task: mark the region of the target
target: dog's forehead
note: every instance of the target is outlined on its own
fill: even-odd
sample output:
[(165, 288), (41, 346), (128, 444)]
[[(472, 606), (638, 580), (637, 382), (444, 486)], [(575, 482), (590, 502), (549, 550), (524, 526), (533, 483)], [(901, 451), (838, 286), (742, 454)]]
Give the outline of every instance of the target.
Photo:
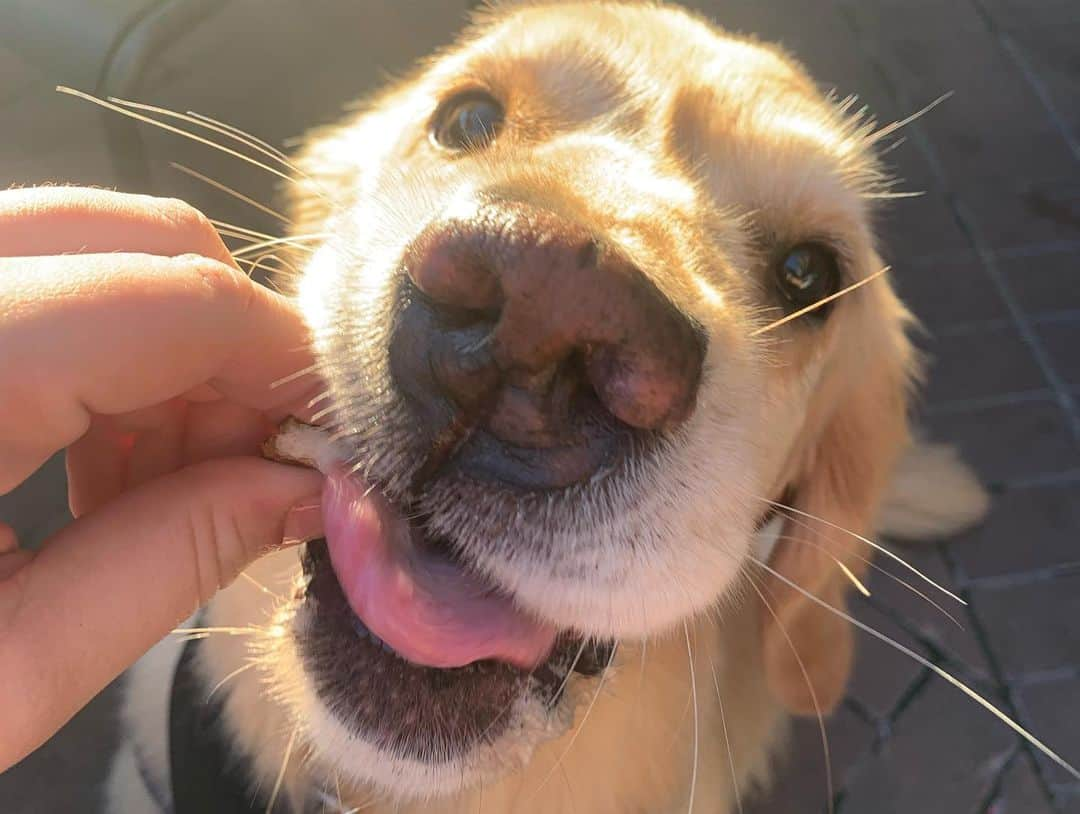
[(485, 19), (462, 44), (431, 66), (429, 91), (437, 95), (451, 88), (478, 84), (490, 88), (527, 122), (556, 123), (556, 129), (601, 129), (620, 132), (663, 158), (681, 158), (687, 174), (703, 176), (704, 186), (720, 204), (762, 213), (764, 230), (778, 235), (818, 233), (842, 235), (865, 226), (867, 196), (882, 180), (878, 164), (867, 149), (859, 125), (821, 92), (800, 65), (776, 47), (726, 33), (684, 10), (644, 3), (515, 3)]
[(525, 88), (565, 114), (577, 112), (582, 120), (632, 105), (661, 111), (666, 100), (688, 82), (743, 88), (743, 103), (753, 104), (752, 86), (769, 86), (804, 96), (816, 96), (815, 87), (799, 66), (776, 48), (723, 32), (682, 9), (642, 3), (578, 2), (545, 3), (513, 4), (481, 22), (461, 48), (449, 55), (435, 71), (441, 80), (458, 81), (463, 77), (474, 77), (511, 95)]

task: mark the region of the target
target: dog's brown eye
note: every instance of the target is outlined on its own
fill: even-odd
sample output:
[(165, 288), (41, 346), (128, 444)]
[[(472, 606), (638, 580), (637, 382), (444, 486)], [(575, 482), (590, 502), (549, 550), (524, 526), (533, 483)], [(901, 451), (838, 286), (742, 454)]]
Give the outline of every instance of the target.
[[(835, 253), (827, 247), (817, 243), (804, 243), (796, 246), (787, 252), (776, 268), (776, 278), (779, 289), (791, 312), (805, 308), (836, 292), (839, 288), (840, 274)], [(806, 315), (822, 319), (826, 316), (828, 309), (826, 305)]]
[(490, 95), (480, 91), (471, 91), (451, 98), (440, 107), (433, 121), (432, 138), (441, 147), (455, 151), (479, 150), (491, 143), (501, 130), (506, 114), (501, 104)]

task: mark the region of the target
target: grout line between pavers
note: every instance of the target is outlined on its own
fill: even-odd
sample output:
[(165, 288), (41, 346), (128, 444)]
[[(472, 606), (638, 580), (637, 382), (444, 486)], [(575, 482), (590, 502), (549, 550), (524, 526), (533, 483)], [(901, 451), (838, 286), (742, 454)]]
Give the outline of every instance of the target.
[[(963, 321), (955, 321), (939, 327), (928, 326), (927, 330), (931, 338), (943, 338), (959, 336), (965, 336), (980, 332), (995, 331), (1014, 327), (1014, 323), (1006, 318), (991, 318)], [(1073, 322), (1080, 322), (1080, 309), (1063, 309), (1065, 310), (1028, 313), (1027, 318), (1034, 325), (1039, 326), (1046, 325), (1067, 324)]]
[(1006, 750), (1000, 764), (994, 771), (986, 786), (986, 790), (982, 798), (972, 809), (972, 814), (994, 814), (995, 806), (1001, 799), (1005, 777), (1022, 753), (1018, 744), (1014, 743), (1010, 749)]
[(998, 255), (1007, 259), (1014, 259), (1058, 253), (1073, 253), (1080, 252), (1080, 241), (1074, 240), (1060, 240), (1021, 245), (997, 250)]
[[(968, 232), (969, 237), (983, 260), (983, 268), (1000, 295), (1022, 339), (1028, 346), (1046, 380), (1054, 391), (1057, 401), (1065, 414), (1075, 441), (1080, 442), (1080, 412), (1068, 385), (1056, 368), (1049, 353), (1039, 339), (1032, 325), (1025, 315), (993, 254), (985, 250), (985, 245), (979, 233), (975, 218), (959, 198), (949, 192), (953, 203), (954, 215), (962, 229)], [(933, 149), (927, 143), (927, 149)]]
[[(984, 269), (1002, 298), (1020, 333), (1055, 392), (1056, 397), (1070, 423), (1074, 441), (1080, 442), (1080, 419), (1071, 396), (1020, 308), (992, 253), (982, 239), (972, 215), (957, 195), (950, 190), (945, 172), (936, 151), (919, 123), (915, 121), (909, 131), (928, 164), (952, 211), (955, 219), (976, 252)], [(869, 48), (854, 11), (840, 0), (838, 10), (847, 23), (872, 70), (876, 72), (888, 91), (902, 107), (912, 107), (886, 68), (881, 57)], [(991, 676), (1005, 696), (1006, 711), (1021, 722), (1018, 700), (1007, 682), (975, 606), (969, 606), (969, 612), (974, 634), (991, 670)], [(1057, 804), (1041, 764), (1035, 762), (1036, 778), (1048, 803)], [(959, 565), (946, 550), (938, 549), (951, 575), (960, 573)], [(1028, 755), (1032, 754), (1032, 748), (1024, 741), (1021, 746)]]
[(962, 583), (962, 587), (982, 590), (1005, 590), (1080, 575), (1080, 560), (1076, 560), (1035, 569), (1000, 575), (973, 577), (965, 577)]
[(1080, 162), (1080, 142), (1059, 110), (1047, 85), (1028, 60), (1024, 50), (1007, 31), (1002, 28), (981, 0), (971, 0), (972, 5), (990, 33), (993, 34), (1002, 50), (1006, 53), (1043, 107), (1048, 117), (1065, 142), (1076, 161)]
[[(894, 705), (884, 717), (888, 727), (886, 736), (881, 741), (891, 738), (895, 725), (916, 700), (920, 698), (936, 677), (935, 673), (928, 668), (923, 667), (899, 697)], [(931, 660), (936, 664), (940, 661), (936, 658)]]
[(1080, 664), (1066, 666), (1007, 675), (1007, 680), (1022, 690), (1029, 687), (1035, 687), (1073, 682), (1080, 679)]
[[(920, 121), (909, 124), (908, 133), (926, 161), (958, 225), (967, 237), (982, 266), (1004, 303), (1021, 337), (1032, 353), (1038, 366), (1055, 393), (1058, 402), (1066, 415), (1074, 440), (1080, 444), (1080, 412), (1072, 395), (1020, 306), (1008, 281), (998, 265), (996, 257), (983, 238), (976, 219), (958, 194), (951, 189), (948, 177), (935, 148), (926, 134)], [(897, 103), (903, 108), (916, 109), (895, 82), (878, 54), (867, 52), (863, 37), (857, 39), (873, 70), (878, 74)], [(858, 24), (851, 11), (839, 0), (841, 15), (859, 35)]]
[[(987, 661), (991, 674), (1003, 699), (1004, 711), (1025, 728), (1031, 730), (1031, 721), (1021, 697), (1019, 689), (1010, 683), (998, 658), (986, 628), (977, 611), (978, 604), (968, 589), (961, 588), (960, 593), (967, 603), (972, 626), (972, 632)], [(1056, 796), (1052, 791), (1045, 767), (1038, 759), (1029, 743), (1017, 735), (1014, 739), (1031, 763), (1038, 784), (1047, 802), (1056, 807)], [(939, 547), (939, 553), (948, 571), (958, 583), (968, 579), (959, 561), (944, 547)]]
[[(923, 625), (913, 620), (890, 606), (871, 598), (862, 600), (865, 604), (887, 619), (890, 623), (915, 642), (922, 653), (930, 662), (940, 667), (947, 666), (953, 671), (957, 678), (982, 689), (987, 689), (987, 674), (957, 653), (953, 648), (924, 629)], [(963, 584), (957, 579), (958, 586)], [(967, 628), (963, 628), (964, 632), (969, 632)]]
[(1033, 390), (1017, 391), (994, 395), (944, 401), (933, 404), (927, 404), (922, 407), (921, 413), (928, 416), (960, 414), (988, 409), (1053, 400), (1055, 393), (1047, 388)]
[[(992, 249), (993, 253), (1002, 259), (1009, 260), (1028, 258), (1054, 254), (1072, 254), (1080, 252), (1080, 240), (1058, 240), (1056, 241), (1044, 241)], [(952, 249), (942, 251), (910, 256), (905, 259), (904, 265), (915, 267), (925, 267), (940, 264), (954, 264), (973, 261), (972, 249)]]
[(1070, 309), (1066, 310), (1046, 312), (1030, 316), (1029, 318), (1035, 325), (1059, 324), (1080, 321), (1080, 309)]
[(1075, 798), (1080, 798), (1080, 783), (1073, 782), (1069, 783), (1063, 783), (1059, 782), (1050, 785), (1056, 792), (1064, 797)]
[(1080, 468), (1053, 473), (1041, 473), (1018, 478), (1005, 480), (1002, 485), (1008, 490), (1029, 489), (1047, 487), (1069, 486), (1080, 483)]

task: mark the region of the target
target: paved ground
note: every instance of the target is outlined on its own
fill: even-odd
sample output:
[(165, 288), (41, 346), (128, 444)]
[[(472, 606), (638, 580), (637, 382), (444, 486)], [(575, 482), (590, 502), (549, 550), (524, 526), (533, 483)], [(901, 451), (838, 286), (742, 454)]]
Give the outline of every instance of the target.
[[(874, 599), (859, 604), (857, 615), (973, 683), (1074, 763), (1080, 763), (1080, 431), (1080, 54), (1080, 7), (1072, 0), (824, 0), (810, 10), (799, 0), (726, 0), (697, 4), (729, 27), (783, 41), (828, 86), (859, 95), (883, 121), (902, 118), (950, 89), (956, 96), (905, 131), (905, 141), (889, 158), (908, 187), (928, 194), (896, 203), (882, 225), (899, 286), (934, 335), (923, 342), (935, 363), (920, 414), (934, 437), (957, 443), (997, 493), (993, 511), (985, 526), (948, 545), (905, 552), (916, 564), (955, 588), (970, 602), (960, 629), (885, 583), (871, 584)], [(329, 119), (344, 101), (448, 36), (460, 18), (459, 3), (233, 0), (210, 25), (161, 55), (152, 68), (143, 98), (168, 106), (199, 109), (279, 143), (308, 123)], [(1031, 814), (1080, 812), (1080, 786), (928, 671), (875, 642), (865, 640), (849, 698), (828, 725), (838, 814)], [(49, 92), (56, 80), (92, 85), (85, 77), (56, 76), (20, 60), (0, 37), (0, 184), (57, 180), (107, 184), (113, 181), (99, 115), (85, 106)], [(104, 695), (40, 753), (0, 779), (0, 812), (91, 811), (112, 732), (113, 691)], [(178, 160), (266, 196), (262, 180), (186, 144), (155, 134), (148, 136), (158, 190), (187, 197), (220, 217), (261, 227), (246, 211), (168, 171), (166, 160)], [(797, 747), (773, 800), (756, 803), (753, 814), (824, 812), (826, 788), (817, 726), (809, 723), (798, 729)], [(38, 540), (63, 521), (62, 467), (52, 464), (22, 490), (0, 499), (0, 516), (30, 540)], [(6, 12), (10, 0), (0, 0), (0, 32)]]

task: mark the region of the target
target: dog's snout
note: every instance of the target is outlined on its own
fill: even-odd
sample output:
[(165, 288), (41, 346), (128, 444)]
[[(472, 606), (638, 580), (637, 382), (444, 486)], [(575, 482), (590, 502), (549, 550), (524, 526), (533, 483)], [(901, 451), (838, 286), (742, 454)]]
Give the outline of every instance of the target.
[(566, 435), (568, 416), (579, 388), (590, 387), (608, 412), (626, 424), (639, 429), (668, 429), (685, 419), (692, 411), (702, 365), (703, 343), (693, 324), (622, 251), (601, 240), (586, 227), (548, 211), (521, 204), (500, 204), (484, 207), (470, 217), (439, 220), (426, 227), (409, 248), (405, 264), (410, 279), (444, 320), (456, 326), (457, 339), (431, 347), (433, 368), (445, 395), (466, 406), (488, 398), (490, 425), (498, 437), (527, 445), (546, 445)]

